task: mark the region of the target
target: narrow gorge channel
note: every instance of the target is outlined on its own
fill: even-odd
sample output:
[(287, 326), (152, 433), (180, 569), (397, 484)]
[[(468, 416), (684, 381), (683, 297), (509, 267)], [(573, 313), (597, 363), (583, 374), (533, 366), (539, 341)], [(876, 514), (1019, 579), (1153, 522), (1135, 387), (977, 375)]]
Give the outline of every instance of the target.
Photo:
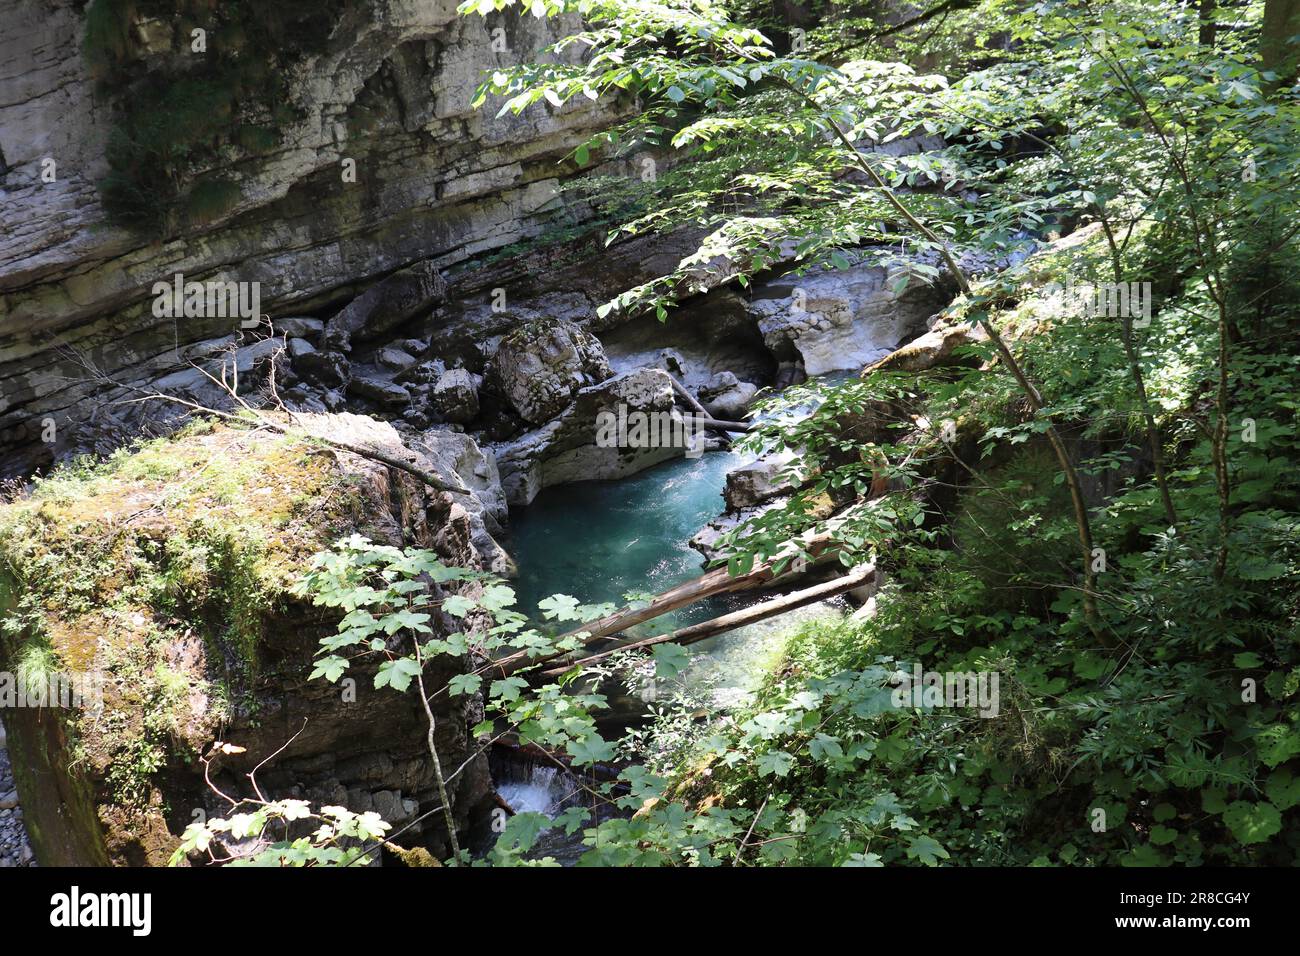
[[(752, 461), (737, 453), (720, 449), (695, 458), (680, 457), (620, 480), (577, 483), (546, 489), (529, 505), (511, 510), (510, 549), (519, 569), (514, 583), (520, 608), (533, 610), (541, 599), (563, 592), (585, 603), (625, 604), (629, 596), (656, 593), (700, 575), (705, 559), (689, 542), (721, 510), (727, 473)], [(690, 646), (688, 665), (660, 700), (695, 708), (698, 720), (713, 720), (749, 702), (756, 687), (779, 661), (785, 635), (808, 620), (837, 621), (853, 610), (844, 598), (832, 598), (764, 622), (746, 625)], [(513, 810), (538, 812), (553, 816), (584, 799), (584, 780), (562, 768), (532, 758), (501, 756), (492, 761), (497, 791)], [(766, 593), (744, 593), (707, 599), (626, 630), (626, 638), (646, 637), (719, 616), (771, 596)], [(601, 725), (613, 735), (645, 721), (657, 694), (614, 700), (612, 718)], [(544, 834), (533, 854), (574, 863), (583, 850), (582, 834), (566, 835), (561, 831)]]
[[(1300, 0), (327, 0), (0, 0), (0, 871), (42, 885), (68, 868), (199, 869), (233, 887), (242, 868), (352, 867), (373, 881), (460, 880), (466, 867), (582, 868), (1295, 866), (1300, 828)], [(283, 874), (265, 895), (203, 897), (156, 909), (194, 933), (201, 904), (236, 931), (250, 907), (330, 928), (345, 912), (316, 898), (272, 908)], [(48, 895), (56, 930), (112, 903), (86, 880)], [(349, 919), (371, 928), (407, 915), (381, 893)]]

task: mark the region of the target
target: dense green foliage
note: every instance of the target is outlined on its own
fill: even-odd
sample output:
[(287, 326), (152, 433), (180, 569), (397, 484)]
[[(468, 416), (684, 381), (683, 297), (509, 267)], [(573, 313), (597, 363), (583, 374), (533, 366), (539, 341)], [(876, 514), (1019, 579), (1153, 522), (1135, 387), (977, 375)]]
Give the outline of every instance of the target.
[[(1297, 95), (1259, 67), (1261, 3), (1218, 11), (1225, 24), (1207, 44), (1196, 11), (1178, 3), (964, 3), (915, 32), (829, 12), (800, 40), (742, 4), (585, 1), (533, 6), (585, 15), (587, 56), (577, 65), (546, 63), (495, 74), (481, 93), (507, 95), (503, 110), (632, 91), (645, 103), (635, 118), (580, 148), (579, 162), (599, 151), (652, 151), (665, 171), (633, 188), (618, 236), (690, 223), (712, 230), (700, 256), (674, 276), (624, 295), (609, 308), (663, 311), (698, 289), (698, 264), (722, 253), (749, 275), (789, 258), (780, 245), (796, 243), (795, 271), (875, 254), (921, 281), (942, 280), (944, 252), (1005, 249), (1014, 239), (1092, 227), (1088, 241), (971, 286), (947, 311), (945, 322), (979, 324), (997, 338), (965, 349), (965, 362), (923, 375), (880, 373), (834, 388), (786, 392), (768, 410), (822, 400), (811, 420), (764, 427), (753, 446), (798, 449), (810, 480), (787, 507), (756, 520), (735, 536), (737, 570), (777, 551), (828, 495), (838, 508), (829, 521), (847, 563), (874, 557), (887, 579), (870, 619), (801, 634), (751, 713), (717, 726), (659, 790), (638, 779), (638, 796), (670, 797), (631, 818), (601, 824), (598, 862), (1009, 863), (1293, 863), (1300, 847), (1297, 560), (1296, 406), (1300, 390), (1296, 297)], [(998, 715), (892, 702), (891, 681), (919, 661), (927, 671), (996, 673), (1001, 679)], [(1047, 284), (1151, 283), (1151, 317), (1077, 314)], [(917, 135), (919, 149), (892, 156), (872, 146)], [(925, 76), (895, 61), (900, 55), (946, 73)], [(1087, 532), (1089, 567), (1081, 569), (1075, 531)], [(891, 492), (868, 502), (873, 480), (885, 477)], [(1083, 519), (1071, 510), (1072, 482), (1087, 507)], [(465, 10), (501, 9), (509, 0), (481, 0)]]

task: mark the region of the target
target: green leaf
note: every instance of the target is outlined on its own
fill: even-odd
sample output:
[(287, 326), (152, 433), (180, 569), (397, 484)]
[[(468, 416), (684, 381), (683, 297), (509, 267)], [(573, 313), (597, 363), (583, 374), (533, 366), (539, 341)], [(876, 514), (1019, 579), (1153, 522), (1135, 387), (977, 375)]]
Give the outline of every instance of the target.
[(1225, 797), (1226, 792), (1223, 788), (1215, 787), (1209, 787), (1201, 790), (1201, 805), (1204, 812), (1215, 814), (1223, 813), (1227, 808)]
[(330, 683), (336, 683), (349, 666), (347, 659), (332, 655), (317, 661), (308, 679), (314, 679), (324, 676)]
[(448, 683), (448, 692), (453, 695), (468, 695), (477, 692), (482, 683), (482, 678), (476, 674), (464, 673), (455, 675)]
[(927, 866), (937, 866), (941, 860), (949, 859), (950, 854), (942, 845), (927, 835), (919, 835), (909, 843), (905, 853), (909, 859), (915, 859)]
[(760, 776), (774, 775), (778, 777), (786, 777), (795, 763), (793, 756), (786, 752), (778, 750), (766, 753), (759, 756), (756, 762), (756, 768)]
[(846, 859), (842, 865), (844, 867), (868, 867), (873, 868), (884, 866), (882, 859), (878, 854), (872, 853), (853, 853)]
[(587, 737), (582, 739), (569, 741), (566, 750), (573, 758), (573, 764), (580, 766), (611, 761), (616, 751), (615, 745), (594, 734)]
[(442, 610), (448, 614), (457, 617), (462, 617), (477, 606), (477, 603), (471, 599), (462, 595), (452, 595), (443, 600), (442, 606)]
[(1151, 843), (1155, 845), (1168, 845), (1178, 838), (1178, 831), (1162, 825), (1158, 825), (1151, 828), (1150, 835)]
[(814, 759), (819, 760), (829, 757), (835, 759), (844, 755), (839, 739), (818, 732), (809, 742), (809, 752)]
[(1280, 810), (1284, 811), (1300, 804), (1300, 779), (1293, 776), (1290, 770), (1283, 768), (1275, 771), (1271, 774), (1265, 788), (1269, 801)]
[(1148, 843), (1134, 848), (1120, 858), (1120, 865), (1126, 867), (1155, 867), (1168, 865), (1168, 861), (1160, 851)]
[(1293, 756), (1300, 754), (1300, 735), (1295, 729), (1283, 724), (1276, 724), (1266, 728), (1255, 737), (1255, 744), (1260, 760), (1273, 769)]
[(511, 702), (519, 699), (521, 690), (528, 688), (528, 681), (517, 676), (513, 676), (504, 679), (493, 681), (489, 688), (489, 697), (493, 699), (499, 699), (506, 702)]
[(380, 620), (384, 631), (391, 636), (401, 630), (414, 630), (427, 633), (431, 630), (427, 625), (431, 615), (420, 612), (415, 612), (404, 608), (396, 612), (385, 616)]
[(557, 620), (566, 621), (579, 619), (578, 607), (579, 603), (576, 598), (563, 594), (555, 594), (538, 602), (538, 607), (547, 620)]
[(406, 691), (413, 680), (420, 672), (420, 665), (412, 658), (400, 658), (392, 661), (387, 661), (380, 665), (374, 680), (374, 685), (376, 689), (387, 686), (399, 691)]
[(516, 598), (514, 589), (504, 584), (492, 584), (484, 589), (480, 602), (481, 606), (492, 612), (500, 611), (513, 605)]
[(651, 653), (655, 662), (656, 676), (660, 679), (669, 679), (686, 669), (690, 661), (690, 656), (686, 649), (676, 644), (668, 643), (653, 646)]
[(498, 839), (498, 845), (504, 842), (505, 846), (527, 853), (534, 846), (539, 835), (553, 825), (551, 820), (541, 813), (533, 812), (521, 812), (514, 815), (507, 821)]
[(1240, 843), (1249, 845), (1264, 842), (1281, 831), (1281, 815), (1278, 809), (1270, 803), (1264, 802), (1255, 803), (1239, 800), (1228, 806), (1223, 815), (1224, 823)]

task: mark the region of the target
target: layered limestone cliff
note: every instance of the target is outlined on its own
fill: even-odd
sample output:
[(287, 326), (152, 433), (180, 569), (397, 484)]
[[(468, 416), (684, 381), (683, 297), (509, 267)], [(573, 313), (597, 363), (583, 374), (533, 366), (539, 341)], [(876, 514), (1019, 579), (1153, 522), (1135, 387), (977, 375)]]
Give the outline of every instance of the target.
[[(155, 8), (185, 8), (186, 3), (95, 4), (126, 10), (128, 33), (122, 67), (107, 79), (95, 79), (82, 48), (88, 6), (78, 0), (0, 0), (0, 208), (0, 444), (5, 474), (17, 474), (46, 464), (66, 448), (93, 445), (114, 429), (121, 410), (105, 406), (109, 382), (137, 386), (183, 366), (210, 344), (239, 333), (239, 319), (155, 316), (153, 283), (173, 280), (259, 282), (261, 311), (271, 317), (335, 311), (374, 278), (424, 260), (437, 270), (532, 236), (562, 211), (558, 183), (576, 170), (563, 158), (594, 129), (608, 122), (610, 106), (585, 102), (557, 111), (542, 106), (519, 117), (470, 108), (483, 71), (532, 58), (574, 22), (526, 17), (458, 18), (455, 0), (352, 0), (305, 7), (289, 33), (314, 37), (276, 70), (285, 102), (269, 135), (261, 115), (269, 106), (251, 93), (231, 104), (223, 126), (260, 132), (253, 145), (229, 144), (193, 159), (181, 173), (187, 182), (222, 186), (222, 205), (153, 233), (123, 226), (105, 210), (97, 184), (112, 171), (108, 156), (115, 132), (141, 122), (136, 92), (149, 82), (162, 89), (208, 76), (206, 62), (236, 40), (215, 29), (206, 38), (206, 53), (191, 50), (191, 29), (204, 20), (162, 15)], [(154, 119), (183, 137), (181, 118), (166, 112)]]

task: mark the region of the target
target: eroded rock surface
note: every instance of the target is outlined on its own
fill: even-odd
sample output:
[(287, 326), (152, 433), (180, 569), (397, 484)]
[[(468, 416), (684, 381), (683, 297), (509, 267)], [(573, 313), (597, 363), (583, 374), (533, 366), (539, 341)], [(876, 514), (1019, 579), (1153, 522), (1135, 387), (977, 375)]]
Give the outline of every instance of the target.
[(660, 414), (681, 420), (675, 409), (673, 389), (666, 371), (643, 368), (580, 390), (572, 404), (557, 418), (544, 427), (512, 441), (494, 447), (506, 500), (512, 505), (528, 504), (544, 487), (578, 481), (626, 477), (652, 465), (687, 453), (685, 446), (631, 447), (626, 443), (604, 447), (597, 444), (601, 413), (618, 416), (620, 407), (627, 413)]
[[(575, 18), (459, 17), (456, 0), (377, 0), (353, 5), (328, 28), (326, 41), (287, 72), (286, 104), (292, 111), (274, 146), (261, 153), (228, 152), (225, 162), (193, 173), (234, 182), (239, 194), (229, 210), (174, 235), (142, 236), (110, 224), (95, 184), (108, 170), (105, 145), (129, 94), (119, 88), (98, 96), (80, 47), (85, 25), (83, 0), (0, 0), (0, 186), (6, 226), (0, 233), (0, 444), (5, 475), (25, 472), (88, 440), (73, 429), (124, 391), (110, 387), (155, 382), (239, 330), (229, 317), (167, 319), (153, 314), (153, 284), (182, 273), (187, 280), (259, 282), (263, 314), (332, 317), (334, 343), (395, 319), (403, 312), (346, 305), (372, 282), (417, 263), (427, 271), (405, 303), (424, 306), (437, 300), (436, 273), (494, 249), (537, 235), (561, 207), (556, 179), (572, 169), (556, 163), (609, 118), (611, 105), (588, 102), (496, 118), (496, 110), (470, 108), (482, 72), (534, 58), (542, 47), (576, 28)], [(138, 70), (184, 68), (185, 58), (163, 44), (138, 52)], [(509, 53), (494, 52), (491, 29), (504, 25), (510, 36)], [(355, 181), (342, 176), (344, 160), (355, 161)], [(56, 164), (52, 182), (41, 178), (49, 159)], [(58, 432), (53, 442), (41, 441), (51, 421)], [(123, 434), (139, 427), (139, 420), (121, 423)]]
[(891, 352), (896, 346), (926, 329), (926, 320), (948, 300), (942, 289), (914, 282), (898, 295), (889, 286), (890, 271), (883, 266), (860, 264), (844, 270), (815, 271), (801, 277), (771, 283), (756, 292), (750, 306), (769, 349), (779, 357), (798, 357), (807, 375), (813, 376), (840, 370), (857, 369)]
[(494, 369), (497, 384), (516, 412), (525, 420), (535, 425), (541, 424), (552, 418), (567, 406), (581, 388), (599, 383), (612, 374), (599, 339), (575, 324), (556, 319), (531, 321), (514, 331), (501, 341), (495, 356)]

